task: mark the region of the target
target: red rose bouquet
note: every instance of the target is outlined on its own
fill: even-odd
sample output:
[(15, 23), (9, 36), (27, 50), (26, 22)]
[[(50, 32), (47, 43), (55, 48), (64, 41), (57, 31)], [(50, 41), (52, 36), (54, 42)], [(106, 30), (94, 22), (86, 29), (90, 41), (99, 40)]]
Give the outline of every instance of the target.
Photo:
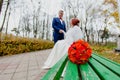
[(68, 52), (68, 57), (71, 62), (78, 64), (83, 64), (87, 62), (90, 57), (92, 53), (92, 49), (90, 47), (88, 43), (83, 40), (79, 40), (75, 42), (73, 42), (73, 44), (69, 47)]

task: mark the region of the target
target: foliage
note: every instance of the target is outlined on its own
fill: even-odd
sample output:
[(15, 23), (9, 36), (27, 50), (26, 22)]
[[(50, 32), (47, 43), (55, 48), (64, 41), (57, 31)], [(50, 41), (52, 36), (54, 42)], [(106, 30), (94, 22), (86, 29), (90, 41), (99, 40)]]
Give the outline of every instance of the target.
[(119, 15), (118, 11), (114, 11), (116, 12), (111, 13), (111, 17), (112, 15), (115, 19), (117, 23), (119, 20)]
[(52, 46), (54, 45), (52, 41), (45, 40), (31, 39), (19, 37), (16, 37), (16, 38), (11, 35), (12, 38), (9, 38), (9, 36), (6, 36), (5, 39), (0, 41), (0, 45), (1, 49), (0, 50), (0, 56), (6, 55), (10, 55), (22, 53), (33, 51), (47, 49), (54, 47)]
[(120, 57), (119, 53), (114, 52), (114, 50), (117, 46), (116, 47), (116, 43), (111, 43), (110, 41), (107, 45), (95, 44), (91, 44), (91, 46), (93, 50), (93, 52), (94, 52), (100, 55), (112, 60), (118, 63), (120, 63)]
[(116, 10), (116, 12), (115, 10), (112, 14), (111, 12), (111, 17), (112, 15), (115, 19), (117, 23), (119, 20), (118, 9), (117, 10), (118, 6), (117, 0), (105, 0), (104, 4), (105, 3), (108, 4), (112, 4)]
[(116, 9), (117, 5), (117, 0), (105, 0), (104, 3), (105, 5), (105, 3), (109, 4), (113, 4), (113, 5)]

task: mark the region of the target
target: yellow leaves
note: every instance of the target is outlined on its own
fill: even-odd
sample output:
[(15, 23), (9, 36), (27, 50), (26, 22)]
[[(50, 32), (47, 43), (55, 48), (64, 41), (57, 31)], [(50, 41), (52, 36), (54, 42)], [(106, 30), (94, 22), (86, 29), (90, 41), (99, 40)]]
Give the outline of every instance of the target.
[(107, 23), (110, 25), (112, 25), (112, 22)]
[(117, 17), (118, 17), (118, 12), (116, 11), (114, 12), (110, 15)]
[(112, 15), (118, 23), (119, 21), (119, 15), (118, 11), (114, 11), (116, 12), (111, 13), (111, 17)]
[(0, 49), (0, 56), (6, 55), (10, 55), (22, 53), (27, 52), (39, 50), (45, 49), (52, 48), (54, 44), (53, 43), (52, 41), (43, 40), (33, 39), (23, 38), (19, 38), (21, 39), (8, 40), (10, 39), (4, 40), (3, 39), (0, 43), (0, 46), (2, 46)]
[(116, 43), (108, 42), (107, 45), (103, 44), (91, 44), (91, 46), (93, 50), (93, 51), (97, 52), (101, 52), (113, 50), (116, 46)]
[(114, 7), (117, 8), (117, 1), (115, 0), (105, 0), (104, 3), (104, 4), (107, 3), (109, 4), (113, 4)]
[(102, 13), (102, 15), (106, 14), (108, 11), (109, 10), (104, 10)]

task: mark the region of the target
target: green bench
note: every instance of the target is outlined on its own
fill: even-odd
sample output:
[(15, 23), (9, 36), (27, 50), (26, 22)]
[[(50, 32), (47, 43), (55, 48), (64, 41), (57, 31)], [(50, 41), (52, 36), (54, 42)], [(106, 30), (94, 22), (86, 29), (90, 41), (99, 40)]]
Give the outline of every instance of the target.
[[(120, 64), (114, 62), (108, 59), (102, 57), (96, 54), (92, 54), (92, 56), (86, 64), (78, 65), (74, 64), (68, 60), (67, 55), (66, 55), (49, 70), (41, 79), (42, 80), (120, 80)], [(63, 77), (61, 77), (63, 71), (66, 66), (65, 72)]]

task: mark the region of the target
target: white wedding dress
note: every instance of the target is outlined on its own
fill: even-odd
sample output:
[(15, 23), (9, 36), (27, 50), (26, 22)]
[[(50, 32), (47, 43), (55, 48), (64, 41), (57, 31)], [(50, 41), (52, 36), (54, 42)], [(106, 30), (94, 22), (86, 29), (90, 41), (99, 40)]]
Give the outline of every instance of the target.
[(71, 28), (65, 33), (65, 39), (63, 40), (59, 40), (54, 46), (52, 50), (45, 63), (44, 64), (43, 68), (45, 69), (46, 68), (50, 68), (55, 64), (66, 54), (67, 54), (67, 52), (69, 47), (73, 42), (83, 38), (83, 34), (81, 30), (78, 26), (75, 26)]

